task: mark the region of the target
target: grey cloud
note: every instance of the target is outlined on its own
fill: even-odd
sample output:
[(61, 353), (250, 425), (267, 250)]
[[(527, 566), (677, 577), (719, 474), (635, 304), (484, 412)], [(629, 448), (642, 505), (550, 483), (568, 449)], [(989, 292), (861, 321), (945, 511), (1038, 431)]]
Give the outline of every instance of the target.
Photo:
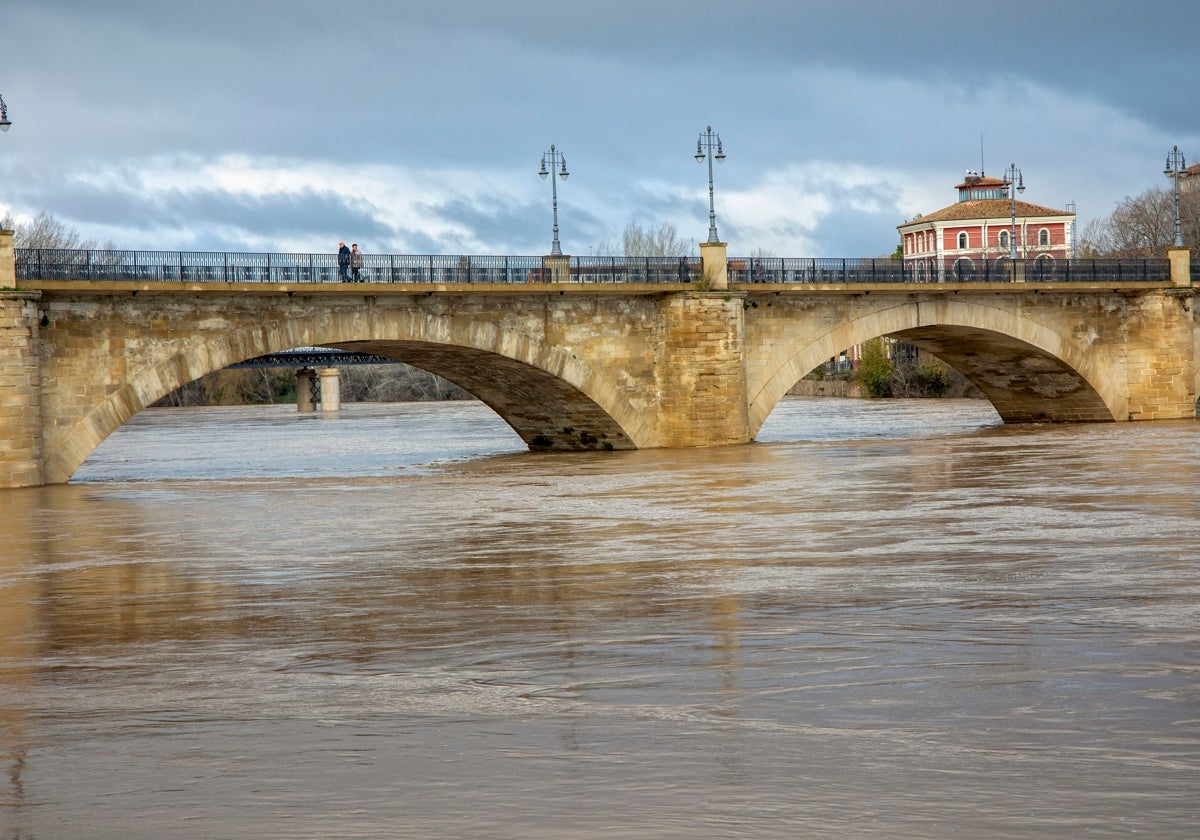
[[(653, 2), (643, 0), (401, 3), (373, 0), (335, 6), (317, 1), (164, 3), (154, 0), (6, 0), (0, 82), (15, 126), (0, 138), (0, 175), (5, 200), (68, 218), (82, 230), (119, 224), (133, 236), (172, 224), (210, 238), (217, 227), (248, 239), (325, 239), (324, 229), (359, 230), (399, 248), (445, 253), (478, 241), (538, 253), (549, 239), (549, 210), (531, 189), (510, 206), (447, 195), (429, 197), (429, 212), (470, 234), (434, 240), (414, 223), (392, 227), (352, 201), (332, 193), (248, 199), (215, 191), (148, 198), (134, 184), (105, 194), (55, 182), (63, 171), (109, 170), (161, 155), (191, 155), (206, 161), (227, 153), (354, 168), (376, 163), (415, 173), (425, 169), (532, 173), (538, 152), (554, 141), (571, 154), (573, 176), (560, 211), (563, 243), (578, 251), (618, 235), (624, 223), (675, 221), (687, 237), (705, 237), (707, 209), (703, 173), (690, 158), (697, 132), (710, 122), (728, 142), (729, 162), (718, 174), (717, 190), (744, 190), (773, 170), (819, 160), (895, 171), (909, 182), (932, 170), (953, 173), (976, 164), (979, 134), (986, 134), (993, 170), (1011, 160), (1076, 181), (1068, 195), (1100, 213), (1160, 177), (1152, 162), (1175, 143), (1199, 155), (1200, 112), (1181, 100), (1200, 80), (1200, 57), (1176, 25), (1192, 14), (1187, 0), (1158, 0), (1149, 11), (1122, 0), (1015, 0), (1001, 8), (936, 0), (911, 8), (880, 0), (823, 3), (776, 0)], [(887, 235), (898, 220), (847, 215), (843, 235), (825, 222), (812, 235), (843, 252)], [(1095, 103), (1104, 119), (1073, 132), (1062, 102)], [(1022, 102), (1026, 90), (1048, 91), (1049, 108)], [(661, 196), (637, 187), (649, 177), (672, 186)], [(718, 205), (720, 230), (740, 233)]]

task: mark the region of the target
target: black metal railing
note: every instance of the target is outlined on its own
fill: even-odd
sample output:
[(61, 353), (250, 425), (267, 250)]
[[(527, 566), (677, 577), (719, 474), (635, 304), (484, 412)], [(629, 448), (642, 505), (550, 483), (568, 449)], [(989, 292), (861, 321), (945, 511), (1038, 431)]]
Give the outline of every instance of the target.
[(687, 284), (700, 276), (700, 261), (694, 258), (626, 257), (562, 257), (410, 255), (363, 255), (360, 266), (341, 266), (336, 254), (317, 254), (31, 249), (17, 248), (15, 254), (17, 279), (40, 280), (249, 283), (333, 283), (352, 282), (437, 284), (446, 283), (620, 283)]
[(758, 257), (728, 259), (729, 282), (739, 284), (767, 283), (786, 284), (927, 283), (965, 282), (1084, 282), (1167, 281), (1171, 278), (1169, 261), (1165, 259), (1059, 259), (1048, 257), (1013, 261), (1006, 257), (993, 260), (966, 257), (933, 259), (849, 258), (843, 259)]
[[(35, 249), (19, 248), (15, 249), (16, 275), (19, 280), (44, 280), (233, 283), (335, 283), (358, 282), (405, 284), (633, 283), (685, 285), (702, 279), (700, 259), (673, 257), (586, 257), (363, 255), (360, 267), (340, 266), (336, 254), (253, 253)], [(951, 257), (940, 259), (746, 257), (727, 260), (730, 283), (817, 284), (995, 282), (1087, 282), (1166, 281), (1171, 278), (1168, 259), (1057, 259), (1044, 256), (1028, 260)], [(1200, 260), (1192, 268), (1193, 280), (1200, 271)]]

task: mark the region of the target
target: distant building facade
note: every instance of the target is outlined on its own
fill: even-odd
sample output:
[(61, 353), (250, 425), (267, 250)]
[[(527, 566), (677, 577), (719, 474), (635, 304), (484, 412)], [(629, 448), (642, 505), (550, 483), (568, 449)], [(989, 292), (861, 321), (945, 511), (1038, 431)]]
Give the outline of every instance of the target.
[(1200, 190), (1200, 164), (1194, 164), (1185, 168), (1180, 176), (1179, 187), (1181, 194), (1187, 194), (1195, 190)]
[(963, 181), (957, 185), (958, 201), (949, 206), (898, 225), (904, 260), (914, 262), (917, 277), (931, 281), (982, 280), (999, 270), (1003, 271), (1011, 257), (1012, 243), (1016, 242), (1018, 259), (1028, 261), (1035, 268), (1050, 268), (1057, 261), (1072, 257), (1075, 232), (1075, 213), (1068, 210), (1057, 210), (1010, 198), (1010, 181), (968, 171)]

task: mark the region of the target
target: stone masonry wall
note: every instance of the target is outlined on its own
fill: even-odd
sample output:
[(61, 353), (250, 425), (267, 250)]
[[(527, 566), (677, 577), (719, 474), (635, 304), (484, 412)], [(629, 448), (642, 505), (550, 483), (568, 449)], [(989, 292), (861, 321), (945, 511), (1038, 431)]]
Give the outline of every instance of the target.
[(42, 426), (40, 365), (37, 351), (38, 329), (37, 293), (0, 291), (0, 487), (34, 486), (42, 483)]
[(697, 292), (671, 296), (663, 301), (662, 335), (657, 364), (659, 445), (667, 447), (692, 447), (744, 443), (750, 440), (746, 409), (746, 384), (743, 348), (743, 295), (725, 292), (705, 293)]

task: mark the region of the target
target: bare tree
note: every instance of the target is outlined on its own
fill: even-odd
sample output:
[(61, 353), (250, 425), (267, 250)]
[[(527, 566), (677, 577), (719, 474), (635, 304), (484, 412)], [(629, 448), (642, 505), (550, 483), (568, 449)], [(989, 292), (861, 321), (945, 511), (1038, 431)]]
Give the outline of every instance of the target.
[(457, 385), (427, 371), (405, 364), (394, 364), (350, 366), (342, 370), (342, 396), (345, 401), (384, 402), (446, 400), (471, 399), (472, 395)]
[[(157, 402), (157, 406), (251, 405), (280, 403), (295, 403), (296, 399), (296, 371), (291, 368), (226, 368), (206, 375), (168, 394)], [(400, 363), (376, 365), (351, 365), (341, 369), (340, 394), (343, 402), (396, 402), (474, 399), (470, 393), (451, 382), (419, 368)]]
[(687, 256), (691, 250), (691, 243), (680, 236), (674, 223), (664, 223), (656, 228), (645, 228), (634, 222), (628, 222), (624, 229), (619, 254), (611, 241), (605, 239), (596, 249), (597, 254), (607, 256), (660, 257), (674, 257)]
[[(1078, 255), (1084, 257), (1142, 258), (1162, 257), (1174, 241), (1175, 200), (1173, 187), (1153, 187), (1136, 196), (1123, 198), (1109, 216), (1089, 222), (1079, 240)], [(1180, 215), (1185, 243), (1196, 256), (1200, 227), (1200, 191), (1190, 190), (1180, 195)]]
[(82, 239), (77, 229), (44, 210), (27, 223), (20, 223), (7, 211), (0, 223), (0, 229), (14, 230), (14, 248), (28, 248), (78, 250), (90, 250), (98, 248), (113, 249), (111, 241), (99, 246), (95, 241)]

